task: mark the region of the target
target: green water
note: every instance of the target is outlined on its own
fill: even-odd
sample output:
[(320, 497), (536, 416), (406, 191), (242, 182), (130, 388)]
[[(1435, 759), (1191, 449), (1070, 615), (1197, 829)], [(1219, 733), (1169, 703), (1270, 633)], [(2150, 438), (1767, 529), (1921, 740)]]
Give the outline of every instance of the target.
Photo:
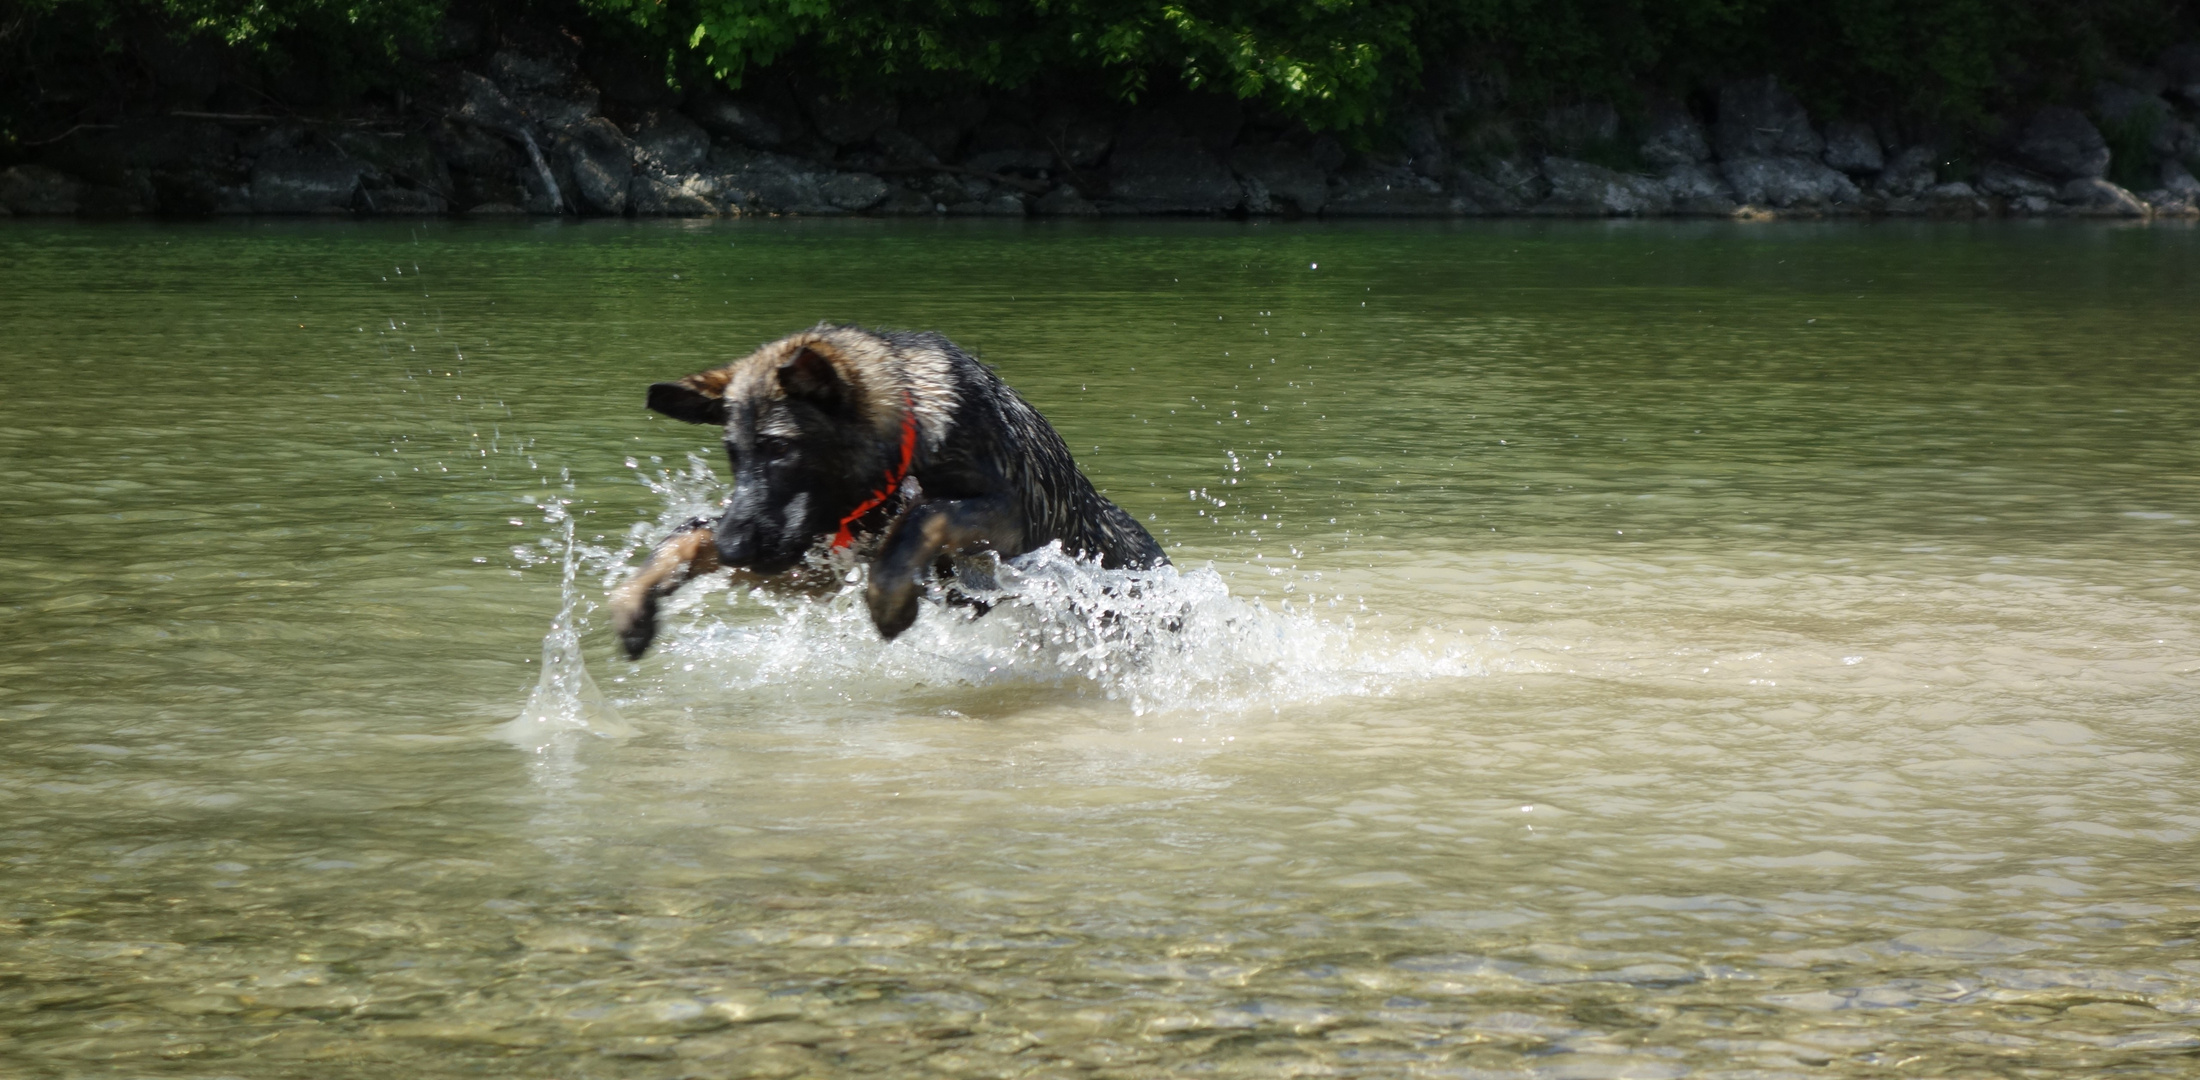
[[(701, 224), (5, 224), (0, 240), (0, 1075), (38, 1077), (1282, 1076), (1639, 1077), (2195, 1075), (2200, 1044), (2200, 234), (2180, 226), (1524, 223), (1402, 226), (744, 221)], [(695, 588), (648, 660), (617, 662), (594, 601), (640, 542), (724, 493), (710, 433), (645, 414), (641, 390), (821, 319), (938, 329), (985, 358), (1056, 423), (1095, 480), (1163, 539), (1183, 574), (1154, 591), (1190, 614), (1117, 652), (1035, 594), (974, 623), (934, 606), (893, 646), (877, 644), (853, 596)], [(573, 722), (624, 736), (512, 730), (539, 681)], [(577, 698), (553, 623), (564, 606), (603, 706)]]

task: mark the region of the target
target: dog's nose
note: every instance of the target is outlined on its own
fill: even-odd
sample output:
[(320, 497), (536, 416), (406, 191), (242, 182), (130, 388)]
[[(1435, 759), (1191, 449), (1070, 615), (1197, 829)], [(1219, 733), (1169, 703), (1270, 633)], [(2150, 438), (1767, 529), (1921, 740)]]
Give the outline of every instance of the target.
[(734, 514), (730, 513), (714, 527), (713, 536), (721, 564), (730, 568), (747, 568), (753, 561), (756, 553), (755, 530), (747, 520), (735, 520)]

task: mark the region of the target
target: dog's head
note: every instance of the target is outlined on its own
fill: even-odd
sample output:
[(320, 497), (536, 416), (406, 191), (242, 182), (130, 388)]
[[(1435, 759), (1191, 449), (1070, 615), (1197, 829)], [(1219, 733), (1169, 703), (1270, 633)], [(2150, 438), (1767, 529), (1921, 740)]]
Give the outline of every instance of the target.
[(879, 494), (897, 465), (903, 442), (898, 436), (908, 421), (908, 400), (882, 341), (861, 333), (821, 328), (781, 339), (730, 365), (649, 387), (648, 408), (690, 423), (720, 425), (735, 482), (734, 491), (714, 531), (720, 559), (726, 566), (770, 574), (793, 568), (820, 538), (835, 534), (844, 518)]

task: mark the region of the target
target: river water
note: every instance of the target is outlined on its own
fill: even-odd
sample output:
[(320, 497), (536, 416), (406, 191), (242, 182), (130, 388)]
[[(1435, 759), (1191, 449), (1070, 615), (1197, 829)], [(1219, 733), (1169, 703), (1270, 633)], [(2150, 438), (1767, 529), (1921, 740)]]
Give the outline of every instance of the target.
[[(0, 522), (0, 1075), (36, 1077), (1407, 1076), (1453, 1077), (2194, 1076), (2200, 1051), (2200, 233), (2055, 224), (1408, 224), (782, 222), (15, 224), (0, 229)], [(988, 361), (1056, 423), (1096, 482), (1153, 529), (1177, 563), (1127, 600), (1085, 568), (1030, 559), (1022, 598), (977, 621), (933, 605), (902, 641), (879, 645), (850, 592), (693, 588), (643, 662), (616, 660), (597, 604), (642, 543), (725, 490), (711, 433), (645, 414), (642, 390), (821, 319), (940, 329)]]

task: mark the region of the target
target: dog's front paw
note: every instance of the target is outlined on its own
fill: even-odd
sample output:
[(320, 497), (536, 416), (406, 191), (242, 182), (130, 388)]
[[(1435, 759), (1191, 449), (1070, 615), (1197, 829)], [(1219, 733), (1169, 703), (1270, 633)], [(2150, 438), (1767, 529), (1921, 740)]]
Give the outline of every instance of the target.
[(916, 574), (909, 572), (886, 572), (884, 566), (874, 566), (871, 579), (866, 590), (866, 600), (875, 625), (884, 640), (891, 641), (909, 628), (916, 619), (921, 590)]
[(639, 660), (652, 642), (656, 633), (656, 597), (646, 591), (613, 595), (610, 603), (612, 627), (628, 659)]

